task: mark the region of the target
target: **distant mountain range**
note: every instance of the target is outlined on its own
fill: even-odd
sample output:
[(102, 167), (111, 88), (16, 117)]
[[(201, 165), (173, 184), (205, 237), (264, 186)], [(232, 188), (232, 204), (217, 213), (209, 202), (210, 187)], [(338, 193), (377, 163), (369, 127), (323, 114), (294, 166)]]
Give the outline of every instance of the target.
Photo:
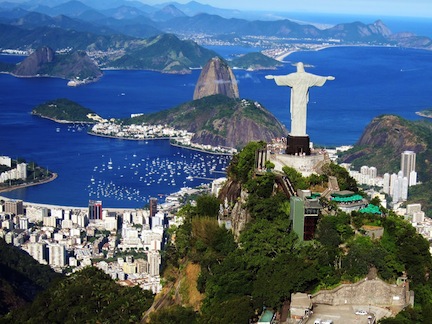
[[(296, 39), (313, 39), (317, 40), (334, 39), (344, 43), (364, 42), (377, 44), (381, 43), (414, 47), (432, 48), (432, 41), (426, 37), (417, 36), (411, 33), (394, 34), (379, 20), (372, 24), (366, 24), (359, 22), (340, 24), (327, 29), (320, 29), (310, 24), (300, 24), (287, 19), (273, 21), (240, 19), (241, 12), (237, 10), (220, 9), (193, 1), (186, 4), (171, 2), (153, 6), (146, 5), (136, 1), (114, 0), (100, 2), (95, 0), (81, 2), (76, 0), (68, 1), (56, 1), (40, 0), (21, 3), (0, 2), (0, 23), (29, 30), (38, 27), (58, 28), (68, 30), (83, 31), (100, 35), (111, 35), (115, 33), (140, 38), (145, 38), (167, 32), (179, 35), (188, 35), (201, 33), (212, 36), (227, 34), (233, 34), (239, 36), (267, 36), (286, 37)], [(21, 47), (26, 44), (16, 44)], [(0, 44), (4, 44), (1, 37)]]
[[(186, 73), (190, 67), (201, 67), (215, 54), (193, 43), (190, 39), (198, 41), (204, 37), (211, 43), (217, 44), (222, 40), (239, 45), (246, 39), (276, 40), (273, 45), (293, 42), (349, 44), (388, 45), (432, 49), (432, 40), (426, 37), (417, 36), (411, 33), (393, 34), (383, 22), (379, 20), (371, 24), (356, 22), (340, 24), (326, 29), (320, 29), (310, 24), (301, 24), (287, 19), (270, 21), (233, 18), (241, 15), (240, 11), (220, 9), (193, 1), (186, 4), (172, 2), (154, 6), (149, 6), (137, 1), (116, 0), (102, 1), (91, 0), (84, 3), (76, 0), (68, 1), (37, 0), (23, 3), (0, 2), (0, 49), (14, 49), (31, 51), (44, 46), (63, 51), (84, 50), (103, 68), (146, 69), (172, 73)], [(256, 56), (247, 65), (252, 66), (262, 66), (263, 58)], [(166, 33), (173, 34), (169, 36), (159, 36)]]

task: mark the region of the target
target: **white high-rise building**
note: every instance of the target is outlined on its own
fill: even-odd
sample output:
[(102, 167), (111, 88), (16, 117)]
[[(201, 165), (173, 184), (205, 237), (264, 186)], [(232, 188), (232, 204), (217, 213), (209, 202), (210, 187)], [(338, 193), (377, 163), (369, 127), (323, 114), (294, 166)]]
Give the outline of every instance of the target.
[(20, 229), (24, 229), (27, 230), (28, 228), (29, 222), (27, 217), (19, 217), (19, 227)]
[(17, 177), (20, 179), (25, 180), (27, 177), (27, 164), (25, 163), (24, 163), (17, 164), (17, 168), (16, 166), (17, 172)]
[(369, 167), (367, 166), (362, 166), (360, 169), (360, 173), (364, 175), (367, 175), (369, 170)]
[(38, 222), (43, 220), (43, 217), (47, 217), (48, 215), (48, 209), (44, 207), (36, 207), (28, 206), (26, 209), (26, 215), (29, 219), (29, 220), (34, 222)]
[(391, 195), (393, 199), (392, 198), (393, 203), (397, 203), (399, 201), (400, 195), (400, 191), (399, 179), (401, 179), (399, 176), (394, 182), (392, 193), (392, 195)]
[(43, 217), (43, 226), (56, 227), (56, 218), (52, 216), (46, 216), (48, 217)]
[(403, 172), (403, 176), (408, 178), (409, 181), (409, 179), (411, 171), (415, 171), (416, 167), (416, 155), (417, 154), (412, 151), (404, 151), (401, 155), (401, 171)]
[(389, 173), (385, 173), (383, 177), (383, 189), (384, 193), (389, 194), (390, 192), (390, 175)]
[(28, 253), (36, 260), (40, 263), (42, 264), (46, 264), (46, 243), (42, 242), (35, 242), (37, 243), (32, 243), (28, 244)]
[(390, 186), (389, 190), (390, 196), (393, 196), (394, 189), (396, 181), (397, 181), (398, 177), (394, 172), (390, 177)]
[(417, 183), (417, 172), (413, 170), (413, 171), (410, 172), (409, 179), (409, 186), (415, 186)]
[(369, 168), (368, 173), (369, 177), (372, 179), (376, 178), (377, 176), (377, 168), (372, 166), (372, 167)]
[(49, 244), (48, 246), (49, 252), (49, 256), (48, 261), (49, 259), (49, 265), (53, 267), (64, 267), (66, 264), (66, 250), (64, 245), (58, 244)]
[(0, 156), (0, 165), (5, 165), (9, 167), (10, 168), (12, 164), (12, 161), (10, 157), (6, 156)]
[(161, 261), (161, 257), (158, 251), (151, 251), (148, 253), (149, 271), (150, 276), (159, 276), (160, 267)]
[(401, 190), (401, 199), (402, 201), (406, 201), (408, 197), (408, 178), (406, 177), (404, 177), (401, 182), (402, 183)]

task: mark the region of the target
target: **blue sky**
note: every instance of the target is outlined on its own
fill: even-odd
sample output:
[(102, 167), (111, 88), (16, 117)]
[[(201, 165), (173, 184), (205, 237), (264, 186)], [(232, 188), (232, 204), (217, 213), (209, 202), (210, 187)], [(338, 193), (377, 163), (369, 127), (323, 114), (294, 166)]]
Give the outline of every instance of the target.
[[(223, 8), (246, 10), (259, 10), (289, 12), (308, 12), (331, 13), (358, 14), (388, 16), (403, 16), (432, 18), (432, 0), (235, 0), (197, 0), (198, 2), (211, 5), (216, 7)], [(163, 3), (169, 1), (147, 0), (140, 0), (143, 2), (149, 4)], [(180, 3), (186, 3), (191, 0), (173, 0)]]

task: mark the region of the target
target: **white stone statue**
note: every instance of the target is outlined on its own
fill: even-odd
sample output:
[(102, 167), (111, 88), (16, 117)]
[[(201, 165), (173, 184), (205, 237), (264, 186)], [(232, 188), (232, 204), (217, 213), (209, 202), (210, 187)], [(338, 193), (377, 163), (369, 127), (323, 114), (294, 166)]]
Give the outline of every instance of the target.
[(323, 77), (305, 72), (303, 63), (299, 62), (297, 65), (297, 72), (286, 75), (278, 76), (268, 75), (264, 77), (267, 79), (274, 79), (278, 86), (287, 86), (291, 87), (291, 99), (290, 103), (291, 123), (291, 130), (290, 135), (295, 136), (307, 136), (306, 131), (307, 104), (309, 100), (309, 88), (313, 86), (323, 86), (326, 81), (336, 79), (332, 76)]

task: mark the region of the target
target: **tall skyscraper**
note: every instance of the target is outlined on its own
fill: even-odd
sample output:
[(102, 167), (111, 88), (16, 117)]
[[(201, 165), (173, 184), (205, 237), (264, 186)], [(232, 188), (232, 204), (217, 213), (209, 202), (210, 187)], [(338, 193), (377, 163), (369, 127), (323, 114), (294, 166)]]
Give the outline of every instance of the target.
[(53, 243), (55, 244), (49, 244), (48, 247), (49, 254), (48, 259), (48, 261), (51, 266), (58, 267), (62, 267), (66, 265), (66, 249), (64, 245)]
[(394, 192), (395, 184), (398, 178), (398, 177), (394, 172), (392, 175), (391, 173), (390, 179), (390, 183), (389, 190), (390, 196), (393, 196)]
[(401, 155), (401, 170), (403, 174), (403, 177), (407, 177), (409, 182), (410, 178), (410, 173), (416, 169), (416, 155), (417, 154), (412, 151), (404, 151)]
[(102, 218), (102, 202), (100, 201), (89, 200), (89, 211), (88, 216), (89, 214), (89, 220), (94, 220), (98, 219), (101, 220)]
[(152, 276), (159, 276), (161, 260), (161, 257), (158, 251), (150, 251), (147, 256), (148, 257), (149, 269), (149, 274)]
[(384, 193), (389, 194), (390, 192), (390, 175), (389, 173), (385, 173), (383, 177), (383, 189)]

